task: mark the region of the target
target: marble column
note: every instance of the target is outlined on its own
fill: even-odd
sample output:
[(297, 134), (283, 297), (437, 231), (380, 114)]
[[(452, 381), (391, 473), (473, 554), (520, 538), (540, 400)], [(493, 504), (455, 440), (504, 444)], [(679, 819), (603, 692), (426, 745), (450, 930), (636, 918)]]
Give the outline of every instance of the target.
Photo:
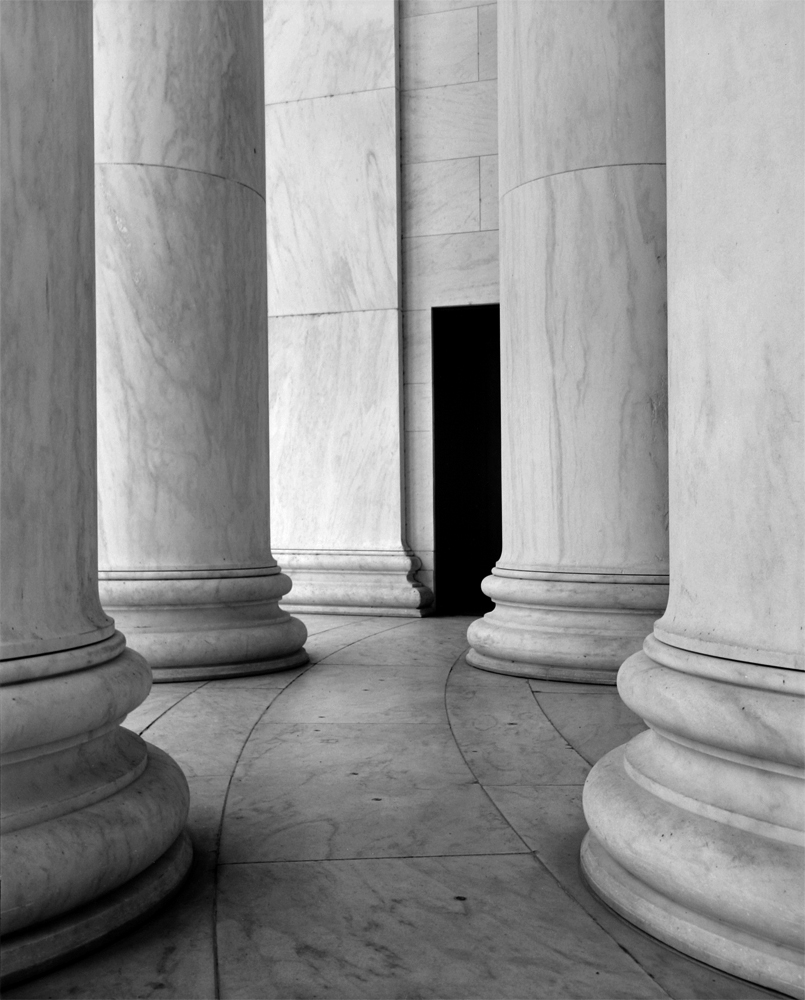
[(805, 8), (797, 1), (747, 2), (667, 4), (671, 587), (668, 608), (642, 650), (625, 661), (617, 679), (621, 697), (651, 728), (601, 760), (588, 777), (583, 800), (590, 830), (582, 849), (583, 870), (594, 889), (616, 910), (653, 935), (712, 965), (794, 996), (804, 997), (805, 885), (805, 658), (803, 654), (804, 550), (803, 301), (805, 178), (803, 115)]
[(2, 228), (0, 376), (2, 380), (2, 523), (0, 677), (2, 788), (2, 973), (7, 985), (97, 944), (148, 912), (179, 884), (189, 866), (193, 850), (183, 829), (188, 809), (187, 783), (175, 762), (118, 723), (147, 696), (152, 678), (146, 661), (130, 649), (100, 605), (97, 585), (93, 208), (92, 9), (90, 2), (6, 2), (0, 3), (1, 64), (0, 68)]
[[(150, 662), (156, 680), (222, 677), (279, 670), (306, 662), (304, 626), (277, 605), (291, 587), (272, 556), (269, 535), (269, 493), (262, 5), (258, 2), (148, 3), (102, 1), (95, 4), (96, 247), (98, 294), (99, 516), (101, 600)], [(291, 461), (305, 463), (304, 450), (298, 446)]]
[(497, 606), (469, 629), (470, 663), (489, 670), (541, 678), (613, 684), (621, 660), (638, 648), (665, 605), (667, 594), (667, 487), (663, 4), (647, 0), (594, 0), (523, 3), (501, 0), (498, 6), (503, 543), (500, 560), (481, 586)]
[(421, 562), (406, 544), (403, 470), (400, 220), (397, 7), (395, 0), (265, 0), (266, 178), (272, 220), (268, 233), (268, 274), (272, 483), (278, 487), (271, 510), (274, 544), (294, 584), (284, 606), (301, 611), (417, 616), (428, 612), (433, 593), (414, 578)]

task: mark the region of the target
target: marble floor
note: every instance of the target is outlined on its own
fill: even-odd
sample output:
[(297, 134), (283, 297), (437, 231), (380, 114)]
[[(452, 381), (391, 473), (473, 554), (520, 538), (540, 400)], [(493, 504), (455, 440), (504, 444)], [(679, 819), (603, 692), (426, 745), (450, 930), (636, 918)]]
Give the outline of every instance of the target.
[(750, 1000), (778, 995), (715, 971), (672, 951), (620, 920), (595, 900), (580, 880), (576, 858), (585, 827), (580, 802), (585, 774), (600, 756), (644, 727), (609, 688), (525, 680), (486, 673), (465, 665), (467, 618), (393, 619), (306, 615), (312, 666), (283, 673), (228, 681), (161, 684), (125, 723), (174, 756), (188, 775), (192, 798), (190, 829), (197, 852), (191, 877), (174, 902), (139, 930), (68, 967), (5, 992), (8, 998), (514, 998), (674, 998), (681, 1000)]

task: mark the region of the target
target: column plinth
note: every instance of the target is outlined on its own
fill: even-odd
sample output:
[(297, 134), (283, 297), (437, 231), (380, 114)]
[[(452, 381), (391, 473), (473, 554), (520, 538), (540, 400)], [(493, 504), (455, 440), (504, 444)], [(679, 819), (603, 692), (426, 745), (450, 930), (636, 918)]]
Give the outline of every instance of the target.
[(0, 682), (0, 730), (2, 866), (2, 985), (30, 977), (100, 944), (152, 911), (182, 882), (193, 857), (184, 827), (189, 805), (186, 778), (170, 757), (119, 725), (151, 689), (151, 671), (142, 656), (130, 649), (100, 605), (97, 584), (92, 101), (92, 3), (0, 3), (2, 143), (2, 269), (0, 371), (2, 382), (2, 520)]
[(95, 8), (96, 250), (98, 277), (98, 352), (100, 588), (102, 602), (148, 659), (157, 681), (235, 676), (279, 670), (306, 663), (304, 626), (277, 605), (292, 587), (271, 554), (269, 531), (268, 397), (262, 12), (260, 3), (156, 4), (97, 2)]
[(663, 6), (652, 2), (586, 2), (501, 3), (498, 7), (499, 77), (503, 552), (481, 587), (497, 606), (468, 630), (468, 662), (484, 669), (530, 677), (612, 684), (622, 659), (637, 651), (667, 599), (667, 487)]

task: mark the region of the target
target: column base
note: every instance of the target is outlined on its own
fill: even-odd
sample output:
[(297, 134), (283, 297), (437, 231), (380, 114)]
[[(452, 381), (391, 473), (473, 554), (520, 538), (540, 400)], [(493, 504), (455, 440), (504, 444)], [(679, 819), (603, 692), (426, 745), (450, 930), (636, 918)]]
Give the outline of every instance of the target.
[(522, 572), (497, 568), (482, 583), (482, 591), (496, 602), (496, 608), (469, 626), (468, 640), (472, 648), (467, 656), (467, 663), (485, 670), (529, 678), (614, 685), (618, 670), (624, 659), (639, 649), (664, 609), (668, 593), (667, 576), (623, 576), (535, 573), (525, 576)]
[(34, 927), (8, 935), (0, 944), (0, 961), (2, 965), (0, 987), (6, 988), (44, 974), (62, 965), (76, 960), (85, 954), (102, 946), (132, 929), (165, 904), (180, 887), (189, 872), (193, 855), (193, 848), (188, 834), (183, 831), (167, 851), (148, 868), (117, 889), (64, 915)]
[(106, 571), (100, 573), (100, 600), (132, 642), (150, 663), (154, 682), (201, 680), (238, 677), (279, 671), (305, 665), (309, 659), (303, 647), (308, 634), (303, 624), (279, 607), (278, 600), (291, 589), (291, 580), (277, 569), (251, 571), (134, 572)]
[(433, 593), (413, 578), (420, 565), (417, 557), (403, 551), (362, 552), (358, 551), (332, 551), (322, 552), (277, 550), (277, 554), (293, 582), (292, 594), (282, 605), (285, 610), (300, 613), (317, 613), (404, 617), (421, 617), (433, 613)]
[(803, 770), (802, 720), (805, 677), (802, 672), (723, 659), (671, 647), (650, 636), (643, 651), (634, 655), (622, 666), (617, 683), (624, 702), (652, 727), (602, 758), (591, 771), (584, 786), (583, 806), (590, 831), (582, 849), (581, 865), (589, 885), (609, 906), (647, 932), (687, 954), (734, 975), (799, 998), (805, 997), (805, 786)]
[(781, 948), (766, 940), (743, 933), (736, 928), (695, 913), (656, 892), (632, 876), (610, 856), (592, 834), (588, 832), (582, 844), (580, 860), (582, 874), (591, 891), (615, 912), (644, 931), (683, 953), (740, 978), (769, 987), (796, 998), (805, 996), (802, 985), (801, 953), (794, 949)]

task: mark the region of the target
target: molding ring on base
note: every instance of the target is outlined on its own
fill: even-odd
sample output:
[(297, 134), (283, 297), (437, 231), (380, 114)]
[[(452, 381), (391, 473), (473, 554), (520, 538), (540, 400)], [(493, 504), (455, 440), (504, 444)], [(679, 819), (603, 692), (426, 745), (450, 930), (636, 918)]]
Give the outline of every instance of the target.
[(258, 660), (247, 662), (202, 665), (183, 667), (164, 667), (152, 666), (152, 675), (154, 683), (201, 680), (202, 681), (231, 678), (271, 673), (303, 666), (309, 663), (309, 657), (304, 648), (293, 654), (269, 660)]
[(526, 663), (487, 656), (471, 648), (466, 657), (467, 663), (478, 668), (501, 674), (545, 680), (605, 685), (612, 686), (616, 684), (618, 668), (609, 669), (599, 668), (585, 668), (581, 666), (563, 666), (535, 663)]
[(100, 898), (53, 919), (6, 936), (0, 945), (2, 968), (1, 987), (6, 988), (41, 975), (78, 958), (130, 930), (167, 902), (183, 883), (191, 866), (193, 850), (189, 835), (184, 830), (172, 845), (157, 861), (131, 880)]
[(609, 855), (592, 833), (588, 832), (581, 846), (581, 872), (590, 890), (615, 912), (650, 935), (706, 964), (753, 983), (760, 984), (801, 1000), (805, 997), (801, 956), (791, 949), (763, 940), (694, 912), (662, 895), (633, 876)]

